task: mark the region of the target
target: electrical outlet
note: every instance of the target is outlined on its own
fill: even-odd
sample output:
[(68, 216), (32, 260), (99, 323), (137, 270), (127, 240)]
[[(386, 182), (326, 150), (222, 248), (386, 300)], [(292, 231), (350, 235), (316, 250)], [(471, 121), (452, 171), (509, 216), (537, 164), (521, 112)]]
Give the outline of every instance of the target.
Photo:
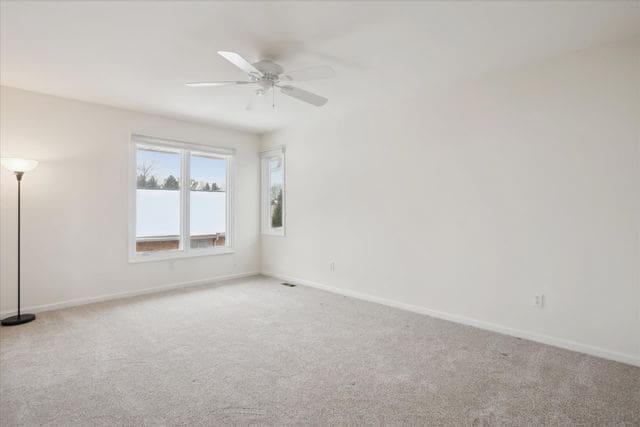
[(329, 265), (330, 270), (331, 272), (335, 272), (335, 262), (331, 262)]
[(543, 308), (544, 304), (544, 294), (539, 294), (541, 295), (535, 295), (533, 298), (532, 302), (532, 306), (538, 308)]

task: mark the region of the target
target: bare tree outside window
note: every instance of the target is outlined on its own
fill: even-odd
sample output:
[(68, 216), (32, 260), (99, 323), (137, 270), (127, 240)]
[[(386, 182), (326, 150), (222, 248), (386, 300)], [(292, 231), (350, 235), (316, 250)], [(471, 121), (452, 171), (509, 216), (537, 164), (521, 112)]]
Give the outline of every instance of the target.
[(283, 193), (281, 185), (273, 185), (271, 188), (271, 226), (275, 228), (282, 227), (282, 213)]
[(283, 175), (282, 162), (280, 158), (269, 160), (270, 199), (271, 227), (276, 228), (282, 227), (283, 223)]
[(144, 161), (137, 165), (137, 188), (148, 188), (148, 184), (149, 180), (153, 177), (157, 182), (157, 179), (153, 176), (153, 172), (155, 167), (155, 161)]

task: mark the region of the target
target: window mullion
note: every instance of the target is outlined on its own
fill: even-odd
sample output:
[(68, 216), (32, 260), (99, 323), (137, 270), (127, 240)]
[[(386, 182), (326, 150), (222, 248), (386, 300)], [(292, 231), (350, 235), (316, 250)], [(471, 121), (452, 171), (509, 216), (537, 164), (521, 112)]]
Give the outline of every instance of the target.
[(262, 214), (262, 227), (263, 233), (269, 232), (270, 228), (270, 225), (268, 221), (269, 215), (269, 190), (270, 186), (269, 167), (269, 161), (267, 157), (262, 160), (262, 187), (261, 192), (262, 204), (261, 208)]
[(181, 150), (181, 177), (182, 181), (181, 190), (181, 243), (183, 251), (188, 252), (190, 248), (190, 167), (190, 150)]
[(271, 199), (272, 177), (271, 158), (267, 160), (267, 174), (268, 178), (267, 185), (267, 219), (267, 224), (269, 232), (273, 232), (272, 220), (271, 203)]
[(233, 197), (233, 184), (232, 169), (230, 164), (232, 160), (227, 156), (225, 159), (225, 198), (225, 245), (230, 247), (233, 243), (232, 240), (233, 236), (232, 229), (234, 225), (232, 215), (233, 206), (234, 202)]

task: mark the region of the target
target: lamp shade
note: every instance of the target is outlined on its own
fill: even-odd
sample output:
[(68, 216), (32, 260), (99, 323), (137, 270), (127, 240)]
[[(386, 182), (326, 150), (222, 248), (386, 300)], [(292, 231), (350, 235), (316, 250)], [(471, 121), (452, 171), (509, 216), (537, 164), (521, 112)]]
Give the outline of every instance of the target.
[(38, 164), (38, 161), (34, 160), (26, 159), (14, 158), (2, 157), (0, 159), (0, 163), (3, 167), (12, 172), (28, 172), (34, 170)]

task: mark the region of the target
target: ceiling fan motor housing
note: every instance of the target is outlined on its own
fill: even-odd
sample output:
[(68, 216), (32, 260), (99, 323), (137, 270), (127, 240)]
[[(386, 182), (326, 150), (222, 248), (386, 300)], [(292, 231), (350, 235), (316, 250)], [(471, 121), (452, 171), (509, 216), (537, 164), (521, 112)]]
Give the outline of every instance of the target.
[(263, 73), (263, 79), (268, 80), (274, 82), (278, 82), (278, 76), (284, 72), (283, 67), (276, 63), (269, 60), (262, 60), (253, 64), (255, 68), (256, 68)]

